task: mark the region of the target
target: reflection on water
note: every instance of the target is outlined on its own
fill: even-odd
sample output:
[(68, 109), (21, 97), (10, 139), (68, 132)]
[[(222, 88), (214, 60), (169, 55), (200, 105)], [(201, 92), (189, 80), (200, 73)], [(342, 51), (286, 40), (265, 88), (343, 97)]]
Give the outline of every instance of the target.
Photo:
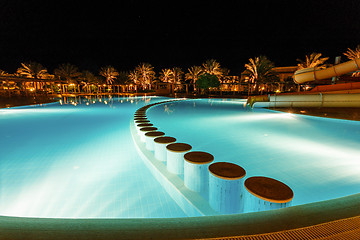
[(109, 107), (113, 107), (114, 103), (121, 103), (128, 102), (132, 104), (137, 104), (141, 102), (142, 103), (148, 104), (152, 99), (156, 98), (156, 96), (124, 96), (114, 97), (111, 95), (91, 95), (89, 96), (65, 96), (61, 97), (59, 101), (60, 105), (71, 105), (75, 106), (80, 105), (92, 105), (99, 104), (108, 105)]

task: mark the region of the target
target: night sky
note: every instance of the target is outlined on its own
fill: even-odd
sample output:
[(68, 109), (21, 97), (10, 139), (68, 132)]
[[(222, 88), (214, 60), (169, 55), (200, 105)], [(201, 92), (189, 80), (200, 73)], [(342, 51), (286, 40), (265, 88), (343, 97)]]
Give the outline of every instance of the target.
[(296, 60), (312, 52), (321, 52), (333, 62), (335, 56), (340, 55), (349, 47), (354, 49), (360, 42), (360, 0), (296, 1), (244, 1), (240, 0), (228, 1), (169, 1), (165, 4), (161, 1), (62, 1), (0, 0), (0, 69), (13, 73), (25, 61), (36, 61), (42, 63), (51, 72), (59, 64), (68, 62), (78, 66), (82, 70), (90, 70), (97, 74), (99, 68), (109, 64), (120, 70), (131, 70), (141, 62), (150, 62), (158, 73), (162, 69), (176, 66), (182, 67), (185, 72), (189, 66), (200, 65), (207, 59), (213, 58), (219, 61), (222, 66), (231, 70), (230, 74), (237, 75), (244, 69), (244, 65), (250, 57), (265, 55), (278, 66), (296, 65)]

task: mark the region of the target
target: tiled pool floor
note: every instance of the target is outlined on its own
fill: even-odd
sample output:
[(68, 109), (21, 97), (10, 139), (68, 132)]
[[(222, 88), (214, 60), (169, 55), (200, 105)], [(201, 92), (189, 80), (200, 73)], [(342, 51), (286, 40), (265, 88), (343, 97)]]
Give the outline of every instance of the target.
[[(155, 179), (143, 163), (136, 150), (130, 134), (129, 123), (134, 111), (145, 103), (143, 98), (134, 98), (130, 101), (114, 98), (106, 104), (102, 101), (88, 106), (84, 102), (76, 106), (70, 105), (63, 106), (59, 109), (57, 104), (51, 104), (44, 107), (26, 107), (0, 110), (0, 160), (1, 174), (0, 215), (17, 216), (83, 218), (139, 218), (182, 217), (186, 216), (173, 200)], [(159, 101), (157, 97), (151, 100)]]

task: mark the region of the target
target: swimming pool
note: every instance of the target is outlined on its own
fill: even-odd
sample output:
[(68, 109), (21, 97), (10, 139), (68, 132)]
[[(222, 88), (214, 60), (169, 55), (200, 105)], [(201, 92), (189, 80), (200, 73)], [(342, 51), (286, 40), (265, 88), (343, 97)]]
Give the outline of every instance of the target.
[[(186, 217), (184, 213), (154, 178), (138, 156), (129, 132), (129, 122), (136, 109), (150, 102), (157, 102), (165, 99), (157, 97), (137, 98), (86, 99), (70, 105), (50, 104), (39, 107), (26, 107), (1, 110), (0, 127), (3, 136), (0, 147), (1, 153), (1, 195), (0, 214), (12, 216), (127, 218), (136, 217)], [(247, 110), (242, 100), (191, 100), (156, 106), (149, 109), (147, 115), (154, 124), (168, 135), (175, 136), (177, 140), (191, 144), (194, 150), (208, 151), (215, 156), (215, 161), (225, 161), (239, 164), (247, 170), (247, 177), (258, 175), (268, 176), (282, 181), (291, 187), (295, 194), (293, 205), (301, 204), (335, 198), (359, 192), (360, 172), (359, 150), (360, 142), (360, 122), (329, 119), (274, 112), (266, 109)]]
[(357, 193), (359, 192), (360, 176), (360, 122), (308, 116), (277, 112), (266, 109), (259, 109), (249, 110), (244, 106), (244, 102), (236, 100), (207, 100), (203, 99), (178, 102), (154, 107), (150, 109), (147, 115), (160, 129), (172, 136), (177, 136), (178, 141), (191, 144), (195, 150), (206, 151), (214, 155), (215, 162), (220, 161), (235, 163), (243, 167), (247, 172), (246, 178), (253, 176), (267, 176), (282, 181), (292, 188), (294, 193), (293, 205), (297, 205), (331, 199)]

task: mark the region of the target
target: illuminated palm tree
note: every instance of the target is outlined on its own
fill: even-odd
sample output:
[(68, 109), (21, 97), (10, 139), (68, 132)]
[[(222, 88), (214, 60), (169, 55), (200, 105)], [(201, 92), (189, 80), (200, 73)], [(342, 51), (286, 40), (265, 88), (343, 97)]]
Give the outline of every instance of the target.
[(298, 59), (296, 60), (299, 62), (297, 66), (298, 66), (298, 69), (309, 68), (313, 68), (317, 67), (317, 68), (321, 69), (326, 67), (324, 63), (330, 58), (326, 57), (321, 58), (322, 54), (320, 53), (311, 53), (310, 55), (306, 55), (305, 57), (305, 61)]
[(192, 67), (188, 69), (188, 73), (185, 74), (185, 79), (190, 81), (190, 83), (195, 83), (198, 79), (198, 78), (202, 73), (203, 75), (203, 70), (201, 66), (192, 66)]
[[(353, 60), (360, 58), (360, 45), (359, 45), (354, 49), (356, 50), (353, 50), (349, 48), (347, 52), (343, 53), (348, 59)], [(360, 77), (360, 71), (355, 71), (357, 72), (353, 72), (352, 75), (354, 77)]]
[(193, 88), (195, 89), (195, 84), (201, 74), (202, 75), (204, 73), (202, 67), (200, 66), (193, 66), (190, 68), (188, 68), (188, 73), (185, 74), (185, 79), (191, 83), (189, 84), (193, 84)]
[(171, 78), (173, 74), (172, 70), (167, 68), (166, 69), (162, 69), (161, 73), (160, 71), (160, 75), (159, 77), (162, 82), (170, 82)]
[(182, 77), (184, 73), (181, 68), (177, 67), (173, 67), (175, 68), (172, 68), (172, 82), (175, 83), (181, 83), (182, 79)]
[(222, 75), (223, 74), (222, 71), (220, 64), (220, 63), (213, 59), (209, 59), (211, 60), (206, 60), (202, 65), (203, 67), (203, 71), (211, 75), (215, 75), (220, 78)]
[(272, 69), (274, 68), (274, 63), (269, 60), (266, 56), (259, 56), (254, 59), (250, 58), (248, 64), (245, 64), (246, 72), (249, 76), (249, 82), (255, 84), (255, 90), (258, 94), (260, 84), (268, 84), (274, 81), (278, 80), (278, 77)]
[[(21, 67), (17, 69), (17, 74), (19, 74), (19, 75), (27, 78), (40, 79), (46, 79), (53, 78), (51, 77), (53, 76), (48, 73), (46, 68), (44, 67), (39, 63), (30, 61), (30, 62), (25, 63), (21, 63)], [(33, 81), (31, 84), (34, 86), (35, 90), (45, 85), (45, 89), (46, 87), (46, 82), (45, 84), (42, 82), (37, 81)]]
[(22, 76), (25, 77), (29, 78), (42, 79), (46, 78), (48, 74), (47, 69), (40, 64), (41, 63), (33, 62), (28, 62), (26, 63), (21, 63), (21, 67), (17, 69), (17, 73)]
[(138, 72), (140, 76), (139, 80), (141, 85), (146, 88), (147, 84), (151, 89), (152, 80), (153, 81), (155, 77), (154, 67), (149, 63), (141, 63), (141, 64), (137, 66), (135, 70), (138, 71)]
[[(0, 82), (4, 87), (4, 84), (6, 84), (8, 91), (9, 97), (11, 93), (10, 92), (10, 85), (8, 80), (4, 80), (6, 81), (0, 81)], [(0, 69), (0, 76), (8, 76), (9, 74), (5, 71)]]
[(99, 74), (104, 77), (106, 78), (106, 84), (113, 84), (114, 80), (119, 74), (117, 70), (114, 67), (110, 66), (105, 66), (107, 67), (102, 67)]
[(141, 77), (139, 72), (135, 69), (136, 70), (130, 71), (130, 73), (128, 75), (129, 80), (133, 82), (133, 83), (138, 85), (139, 83), (140, 85), (140, 77)]
[(132, 82), (133, 83), (135, 84), (135, 90), (137, 90), (137, 85), (140, 85), (141, 84), (140, 77), (141, 77), (139, 72), (135, 69), (135, 70), (129, 72), (128, 77), (130, 83), (130, 87)]

